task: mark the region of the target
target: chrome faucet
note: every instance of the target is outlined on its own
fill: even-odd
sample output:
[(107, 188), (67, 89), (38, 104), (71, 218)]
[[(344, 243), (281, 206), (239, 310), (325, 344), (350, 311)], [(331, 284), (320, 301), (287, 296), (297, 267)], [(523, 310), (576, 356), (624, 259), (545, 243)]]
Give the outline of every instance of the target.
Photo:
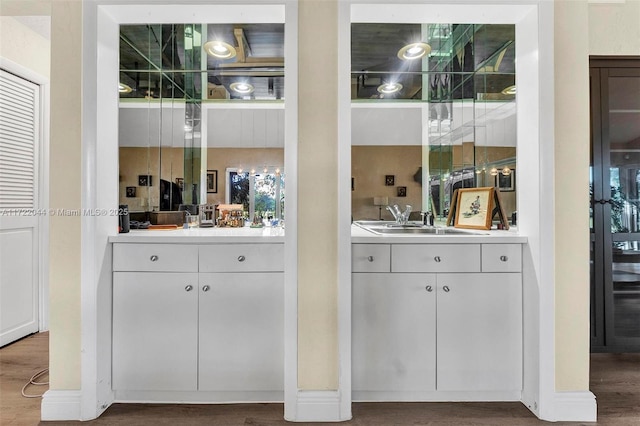
[(386, 207), (391, 213), (394, 217), (396, 221), (396, 224), (401, 225), (406, 225), (408, 221), (410, 213), (411, 213), (412, 209), (411, 205), (406, 205), (405, 211), (401, 212), (399, 207), (396, 203), (393, 207), (389, 206)]

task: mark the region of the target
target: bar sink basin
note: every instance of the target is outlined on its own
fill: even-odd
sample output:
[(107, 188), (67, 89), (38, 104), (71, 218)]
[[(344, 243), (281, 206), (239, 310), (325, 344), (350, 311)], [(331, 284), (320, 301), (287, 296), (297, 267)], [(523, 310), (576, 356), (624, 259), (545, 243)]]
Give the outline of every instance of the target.
[(403, 225), (388, 221), (353, 221), (354, 224), (370, 232), (381, 235), (389, 234), (398, 235), (453, 235), (458, 234), (475, 235), (479, 234), (478, 232), (468, 231), (452, 228), (436, 227), (426, 226), (418, 222), (414, 223), (411, 222)]

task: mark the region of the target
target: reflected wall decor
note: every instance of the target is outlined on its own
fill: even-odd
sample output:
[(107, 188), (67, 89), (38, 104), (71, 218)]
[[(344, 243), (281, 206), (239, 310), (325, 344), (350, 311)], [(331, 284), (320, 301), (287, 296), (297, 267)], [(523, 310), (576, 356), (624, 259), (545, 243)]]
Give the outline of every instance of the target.
[(216, 170), (208, 170), (207, 173), (207, 193), (217, 193), (218, 191), (218, 184), (217, 186), (218, 180), (218, 171)]
[(515, 169), (511, 168), (511, 171), (507, 176), (500, 172), (495, 177), (495, 187), (499, 189), (502, 193), (503, 192), (515, 191)]

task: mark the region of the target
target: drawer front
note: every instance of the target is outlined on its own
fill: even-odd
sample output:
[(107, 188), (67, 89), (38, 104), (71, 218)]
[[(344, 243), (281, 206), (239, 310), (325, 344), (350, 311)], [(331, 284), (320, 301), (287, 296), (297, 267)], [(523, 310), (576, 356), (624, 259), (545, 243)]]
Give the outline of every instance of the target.
[(352, 244), (352, 272), (390, 272), (390, 266), (391, 246), (388, 244)]
[(204, 245), (200, 247), (199, 258), (199, 272), (275, 272), (284, 271), (284, 244), (217, 244), (215, 245)]
[(522, 268), (522, 248), (521, 244), (482, 244), (482, 272), (521, 272)]
[(480, 244), (394, 244), (392, 247), (392, 272), (480, 272), (481, 265)]
[(178, 244), (147, 244), (113, 243), (113, 271), (165, 272), (198, 272), (198, 247), (194, 245)]

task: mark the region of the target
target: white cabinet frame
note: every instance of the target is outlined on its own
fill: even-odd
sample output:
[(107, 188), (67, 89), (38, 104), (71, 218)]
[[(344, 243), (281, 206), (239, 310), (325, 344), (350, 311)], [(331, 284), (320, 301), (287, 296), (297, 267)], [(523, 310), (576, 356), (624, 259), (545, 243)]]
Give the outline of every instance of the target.
[[(297, 62), (297, 0), (174, 0), (170, 2), (149, 0), (84, 0), (82, 10), (83, 27), (82, 90), (83, 95), (82, 132), (82, 208), (94, 211), (98, 209), (112, 209), (118, 205), (118, 159), (118, 114), (119, 94), (114, 88), (119, 79), (119, 28), (120, 24), (194, 22), (220, 23), (239, 22), (286, 22), (285, 37), (285, 167), (287, 171), (288, 201), (287, 233), (285, 237), (285, 309), (287, 345), (285, 349), (285, 387), (289, 393), (297, 391), (297, 339), (289, 337), (297, 335), (297, 220)], [(83, 216), (81, 220), (81, 367), (81, 391), (50, 390), (43, 400), (42, 415), (43, 420), (88, 420), (96, 418), (114, 402), (114, 394), (111, 388), (111, 267), (112, 255), (108, 237), (117, 233), (117, 216)]]
[(467, 0), (438, 1), (420, 0), (405, 0), (397, 3), (390, 0), (352, 0), (339, 2), (339, 94), (338, 107), (339, 205), (338, 241), (340, 385), (341, 393), (351, 393), (350, 372), (351, 310), (350, 280), (351, 276), (350, 228), (351, 130), (350, 68), (350, 26), (352, 22), (514, 24), (516, 28), (516, 83), (518, 87), (517, 117), (518, 181), (518, 210), (525, 213), (519, 216), (519, 233), (529, 239), (523, 250), (524, 349), (524, 383), (522, 402), (538, 417), (545, 420), (596, 421), (596, 400), (590, 391), (556, 392), (555, 348), (555, 252), (553, 220), (547, 220), (549, 212), (554, 212), (554, 127), (554, 3), (542, 0), (509, 0), (494, 2)]

